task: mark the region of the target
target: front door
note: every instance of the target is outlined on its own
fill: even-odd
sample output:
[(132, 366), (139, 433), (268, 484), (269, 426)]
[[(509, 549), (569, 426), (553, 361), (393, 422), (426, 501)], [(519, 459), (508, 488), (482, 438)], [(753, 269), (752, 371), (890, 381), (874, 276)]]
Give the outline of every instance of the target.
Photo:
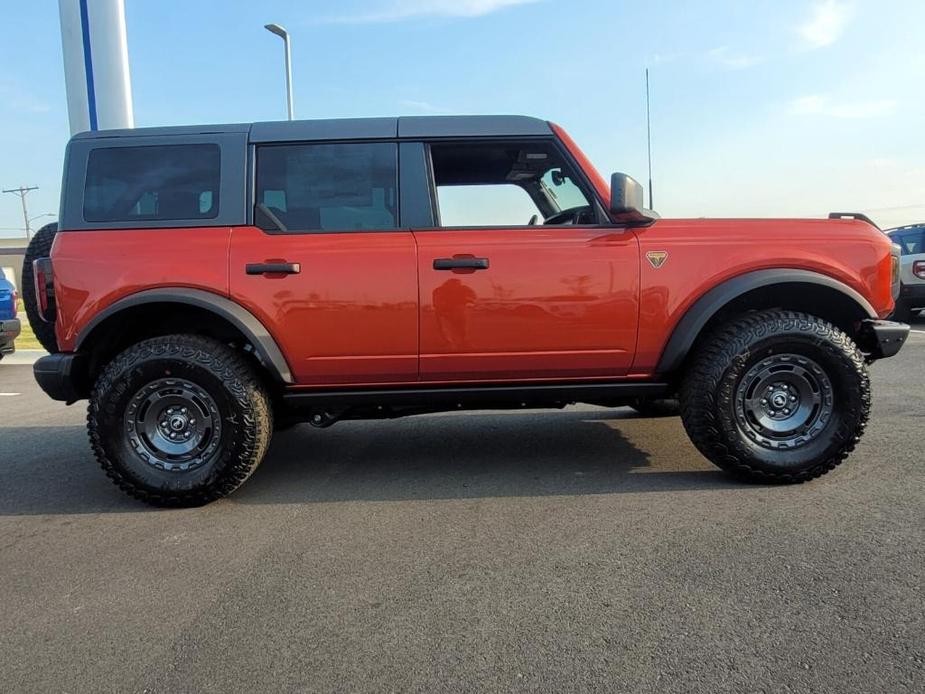
[(281, 347), (298, 385), (353, 385), (415, 382), (418, 377), (418, 291), (415, 241), (410, 231), (398, 229), (397, 146), (394, 142), (334, 144), (278, 144), (256, 147), (255, 225), (232, 229), (230, 260), (230, 290), (233, 298), (260, 318)]
[(553, 141), (471, 144), (436, 143), (429, 145), (438, 225), (429, 229), (415, 229), (419, 257), (421, 378), (426, 381), (569, 379), (620, 377), (627, 373), (633, 361), (637, 334), (638, 294), (638, 245), (634, 232), (606, 225), (589, 189)]

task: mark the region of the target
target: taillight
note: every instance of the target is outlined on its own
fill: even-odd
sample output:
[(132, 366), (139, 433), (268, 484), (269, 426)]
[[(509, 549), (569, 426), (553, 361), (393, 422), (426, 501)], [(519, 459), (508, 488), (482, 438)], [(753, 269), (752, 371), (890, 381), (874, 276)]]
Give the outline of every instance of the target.
[(33, 263), (33, 270), (35, 289), (40, 318), (46, 322), (54, 322), (56, 307), (54, 293), (52, 266), (51, 258), (37, 258)]
[(914, 261), (912, 267), (912, 271), (915, 276), (920, 279), (925, 279), (925, 261)]

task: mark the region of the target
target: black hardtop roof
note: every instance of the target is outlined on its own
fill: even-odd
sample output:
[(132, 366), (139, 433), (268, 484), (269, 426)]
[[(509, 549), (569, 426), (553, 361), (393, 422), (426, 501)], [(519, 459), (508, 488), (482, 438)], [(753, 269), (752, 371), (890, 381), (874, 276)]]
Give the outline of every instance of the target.
[(85, 132), (74, 135), (74, 140), (143, 137), (161, 137), (193, 135), (247, 133), (250, 142), (311, 141), (333, 140), (456, 137), (511, 137), (549, 135), (552, 131), (549, 122), (532, 117), (511, 115), (479, 115), (475, 116), (417, 116), (280, 121), (240, 124), (175, 126), (95, 131)]

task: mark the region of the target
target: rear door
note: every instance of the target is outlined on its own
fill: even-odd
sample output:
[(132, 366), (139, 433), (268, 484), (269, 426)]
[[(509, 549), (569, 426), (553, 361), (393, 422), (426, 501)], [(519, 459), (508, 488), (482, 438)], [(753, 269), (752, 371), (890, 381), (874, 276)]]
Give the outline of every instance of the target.
[(415, 241), (409, 230), (399, 228), (397, 143), (375, 142), (261, 144), (255, 147), (254, 224), (233, 229), (230, 256), (230, 289), (233, 298), (255, 314), (280, 344), (298, 385), (349, 385), (414, 382), (418, 376), (418, 292)]
[(429, 228), (414, 228), (419, 252), (421, 376), (426, 381), (568, 379), (620, 377), (629, 371), (635, 350), (638, 304), (638, 246), (634, 232), (606, 223), (599, 202), (566, 153), (551, 139), (436, 142), (428, 144), (431, 194), (435, 209), (435, 223)]

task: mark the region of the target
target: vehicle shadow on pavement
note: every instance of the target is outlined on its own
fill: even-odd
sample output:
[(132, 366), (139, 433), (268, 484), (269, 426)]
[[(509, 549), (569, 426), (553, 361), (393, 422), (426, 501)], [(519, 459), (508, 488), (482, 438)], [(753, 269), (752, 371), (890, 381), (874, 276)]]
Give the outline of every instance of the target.
[(116, 489), (98, 466), (90, 450), (85, 426), (58, 426), (3, 427), (0, 448), (0, 516), (75, 514), (136, 511), (146, 509)]
[(744, 488), (705, 461), (687, 440), (678, 418), (643, 419), (627, 411), (602, 410), (565, 412), (472, 413), (417, 418), (393, 422), (343, 422), (323, 431), (304, 425), (276, 436), (265, 463), (231, 500), (249, 504), (319, 502), (449, 499), (597, 494)]
[[(369, 422), (343, 422), (323, 431), (304, 425), (277, 435), (262, 466), (229, 500), (234, 503), (255, 504), (516, 497), (745, 488), (711, 467), (687, 441), (678, 418), (647, 420), (624, 411), (603, 410), (583, 411), (456, 414)], [(82, 426), (9, 428), (3, 430), (3, 453), (0, 465), (0, 516), (111, 513), (163, 512), (129, 498), (113, 486), (92, 458)]]

